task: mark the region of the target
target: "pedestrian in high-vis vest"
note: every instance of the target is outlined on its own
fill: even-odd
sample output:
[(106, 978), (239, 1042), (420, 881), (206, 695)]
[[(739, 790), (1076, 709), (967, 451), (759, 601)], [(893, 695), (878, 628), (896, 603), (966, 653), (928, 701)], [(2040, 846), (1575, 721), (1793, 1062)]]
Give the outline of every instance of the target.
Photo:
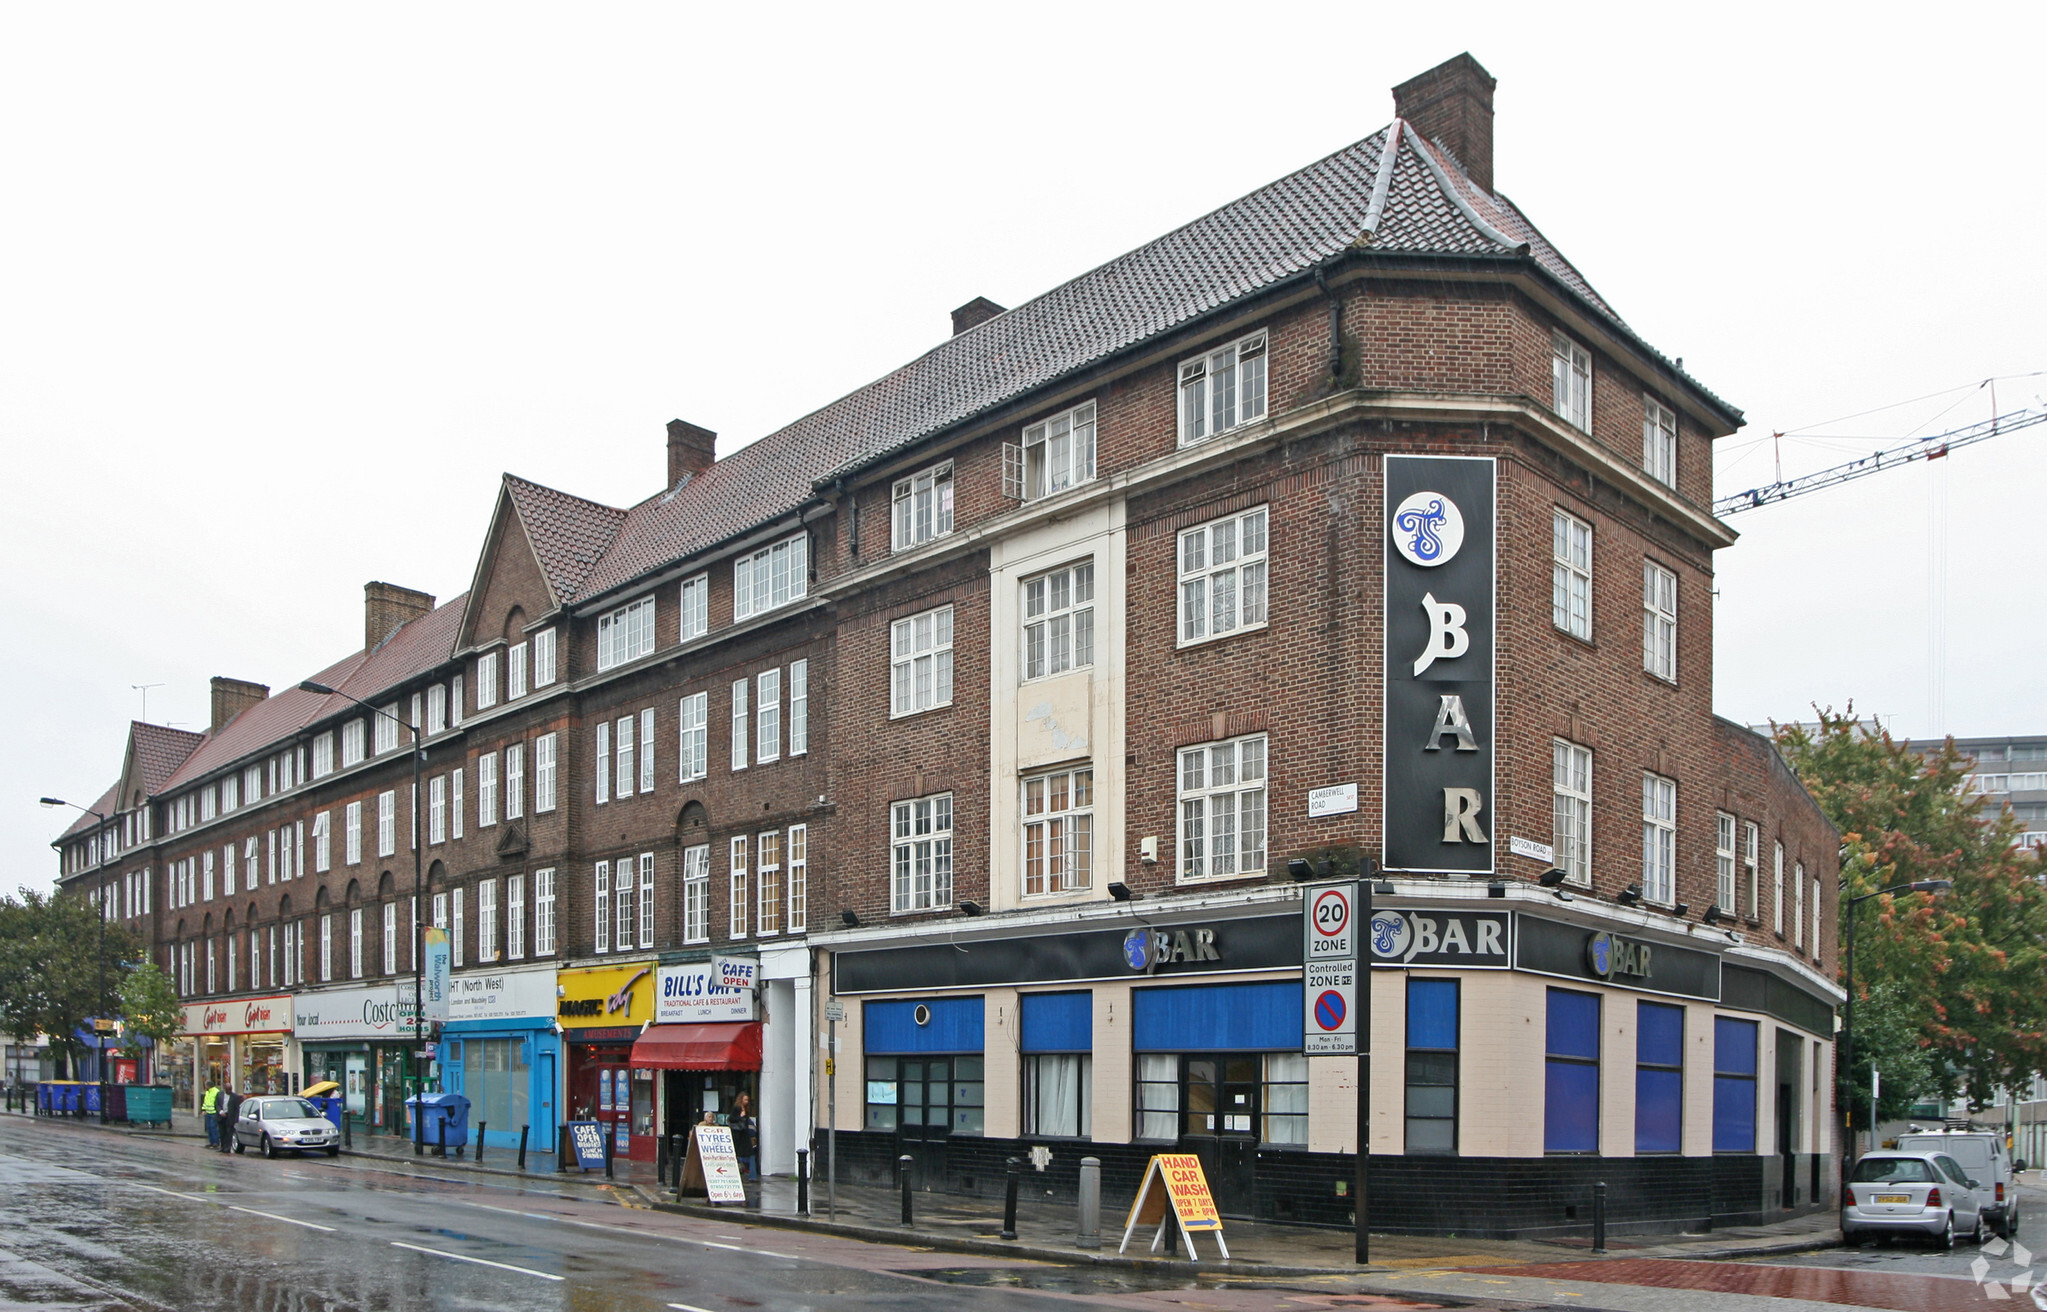
[(201, 1109), (209, 1147), (218, 1149), (220, 1140), (218, 1116), (221, 1091), (217, 1084), (211, 1084), (204, 1091)]

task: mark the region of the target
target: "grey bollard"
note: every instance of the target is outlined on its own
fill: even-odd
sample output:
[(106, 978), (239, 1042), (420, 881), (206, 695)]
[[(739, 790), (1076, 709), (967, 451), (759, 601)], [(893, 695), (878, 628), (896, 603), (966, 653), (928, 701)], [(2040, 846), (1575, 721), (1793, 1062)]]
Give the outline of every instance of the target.
[(806, 1148), (798, 1148), (796, 1152), (796, 1214), (807, 1217), (810, 1213), (809, 1200), (809, 1168), (808, 1161), (810, 1150)]
[(901, 1194), (901, 1224), (906, 1228), (913, 1226), (912, 1195), (912, 1173), (914, 1162), (910, 1155), (905, 1154), (898, 1158)]
[(522, 1125), (520, 1133), (520, 1143), (517, 1162), (517, 1169), (523, 1173), (526, 1168), (527, 1147), (530, 1125)]
[[(485, 1138), (487, 1131), (487, 1121), (479, 1120), (476, 1141), (477, 1152), (475, 1158), (476, 1162), (480, 1165), (484, 1156)], [(458, 1157), (462, 1154), (462, 1149), (458, 1147)]]
[(1080, 1164), (1078, 1200), (1078, 1232), (1076, 1247), (1085, 1250), (1098, 1250), (1101, 1246), (1100, 1226), (1101, 1206), (1101, 1164), (1099, 1158), (1083, 1157)]
[(1592, 1252), (1604, 1253), (1606, 1249), (1607, 1182), (1601, 1181), (1593, 1184), (1592, 1229), (1593, 1227)]

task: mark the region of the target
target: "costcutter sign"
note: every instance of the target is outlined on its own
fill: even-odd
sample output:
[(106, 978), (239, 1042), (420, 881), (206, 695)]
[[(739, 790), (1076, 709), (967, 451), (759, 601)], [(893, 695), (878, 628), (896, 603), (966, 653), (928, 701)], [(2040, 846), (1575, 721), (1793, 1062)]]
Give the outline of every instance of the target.
[(296, 995), (293, 1001), (293, 1031), (301, 1041), (396, 1038), (409, 1038), (414, 1032), (413, 982), (408, 980), (397, 986), (319, 991)]
[(1386, 543), (1384, 547), (1384, 868), (1403, 871), (1490, 873), (1494, 870), (1495, 463), (1491, 458), (1387, 455), (1384, 465)]
[(228, 1034), (291, 1031), (293, 1024), (293, 999), (288, 994), (266, 997), (206, 1003), (187, 1004), (184, 1010), (184, 1033), (188, 1035), (224, 1035)]

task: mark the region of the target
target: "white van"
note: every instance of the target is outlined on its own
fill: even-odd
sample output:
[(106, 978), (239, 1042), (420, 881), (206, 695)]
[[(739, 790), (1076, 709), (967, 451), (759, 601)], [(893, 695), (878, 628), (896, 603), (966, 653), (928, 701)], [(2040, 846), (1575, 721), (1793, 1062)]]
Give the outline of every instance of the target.
[(2004, 1238), (2015, 1236), (2019, 1214), (2012, 1164), (2001, 1132), (1966, 1130), (1939, 1130), (1911, 1132), (1898, 1136), (1897, 1151), (1912, 1153), (1935, 1153), (1949, 1155), (1975, 1180), (1983, 1184), (1982, 1217)]

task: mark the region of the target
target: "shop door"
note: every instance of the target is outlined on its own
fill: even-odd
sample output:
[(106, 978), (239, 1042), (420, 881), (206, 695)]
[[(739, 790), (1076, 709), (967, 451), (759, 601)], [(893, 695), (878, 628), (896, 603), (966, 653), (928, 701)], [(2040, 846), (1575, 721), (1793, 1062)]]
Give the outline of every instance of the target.
[(899, 1154), (912, 1157), (912, 1187), (924, 1191), (944, 1189), (947, 1167), (947, 1146), (954, 1122), (956, 1083), (955, 1058), (924, 1056), (897, 1058)]
[(1789, 1084), (1778, 1084), (1777, 1089), (1776, 1124), (1777, 1136), (1777, 1150), (1780, 1156), (1782, 1187), (1781, 1205), (1787, 1209), (1796, 1206), (1796, 1162), (1793, 1150), (1793, 1132), (1792, 1113), (1795, 1089)]
[(535, 1075), (539, 1097), (538, 1109), (535, 1115), (531, 1142), (539, 1147), (539, 1151), (554, 1151), (557, 1143), (553, 1102), (555, 1090), (555, 1053), (548, 1051), (539, 1053)]
[(1255, 1169), (1260, 1126), (1261, 1058), (1255, 1054), (1220, 1054), (1182, 1058), (1182, 1106), (1181, 1150), (1198, 1154), (1220, 1213), (1247, 1218), (1255, 1212)]

